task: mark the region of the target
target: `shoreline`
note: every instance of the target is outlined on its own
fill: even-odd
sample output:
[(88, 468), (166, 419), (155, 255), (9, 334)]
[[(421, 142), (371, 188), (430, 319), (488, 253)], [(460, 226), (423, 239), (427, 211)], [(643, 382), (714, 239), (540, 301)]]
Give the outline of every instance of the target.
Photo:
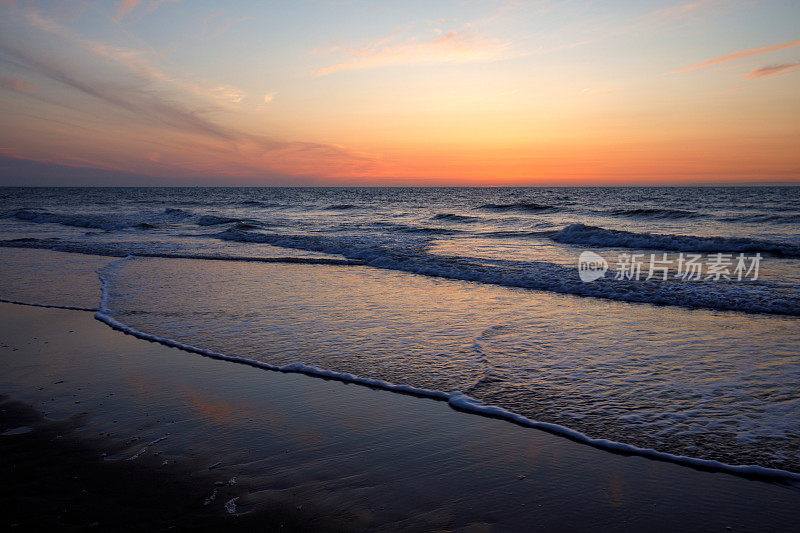
[[(187, 486), (174, 494), (218, 495), (205, 507), (196, 495), (186, 499), (184, 528), (197, 528), (210, 511), (224, 524), (264, 523), (264, 509), (282, 509), (288, 517), (313, 519), (309, 527), (326, 530), (398, 528), (471, 530), (478, 529), (520, 530), (533, 523), (555, 530), (603, 525), (617, 529), (640, 529), (657, 519), (660, 529), (715, 528), (790, 530), (800, 517), (800, 490), (794, 487), (599, 450), (546, 432), (456, 410), (444, 402), (294, 374), (264, 371), (207, 358), (124, 335), (93, 319), (87, 312), (0, 304), (0, 315), (6, 323), (0, 353), (8, 371), (0, 380), (0, 392), (12, 401), (28, 405), (44, 415), (38, 426), (56, 424), (80, 415), (73, 434), (77, 442), (98, 442), (108, 455), (103, 463), (126, 467), (152, 461), (138, 476), (151, 480), (158, 477), (158, 456), (168, 456), (187, 469), (165, 474), (172, 486)], [(4, 448), (39, 431), (0, 435), (0, 443)], [(224, 495), (212, 481), (224, 482), (234, 477), (238, 480)], [(229, 514), (224, 505), (238, 495), (235, 513)], [(42, 441), (38, 449), (44, 452), (59, 445)], [(169, 514), (167, 504), (152, 516)], [(302, 504), (286, 496), (301, 493)]]
[(460, 392), (448, 393), (441, 391), (424, 389), (356, 376), (351, 374), (331, 371), (299, 363), (279, 366), (241, 357), (225, 355), (142, 332), (117, 321), (101, 309), (94, 313), (94, 318), (115, 330), (138, 339), (159, 344), (205, 357), (244, 365), (259, 369), (275, 372), (304, 375), (308, 377), (339, 381), (346, 384), (353, 384), (379, 390), (445, 402), (452, 408), (465, 413), (497, 419), (527, 428), (539, 430), (585, 445), (611, 453), (639, 456), (709, 472), (719, 472), (754, 479), (782, 482), (800, 482), (800, 473), (757, 465), (746, 465), (730, 464), (710, 459), (676, 455), (650, 448), (643, 448), (617, 441), (592, 437), (566, 426), (533, 420), (500, 407), (484, 403)]
[[(331, 371), (299, 363), (278, 366), (247, 358), (222, 354), (143, 332), (119, 322), (109, 315), (104, 305), (106, 280), (101, 276), (101, 308), (90, 308), (25, 302), (0, 298), (0, 303), (37, 307), (92, 312), (95, 319), (115, 330), (138, 339), (166, 346), (205, 357), (244, 365), (268, 371), (303, 375), (314, 378), (333, 380), (385, 391), (446, 402), (452, 408), (466, 413), (499, 419), (523, 427), (536, 429), (611, 453), (639, 456), (709, 472), (721, 472), (751, 479), (796, 483), (800, 482), (800, 472), (796, 472), (752, 464), (731, 464), (709, 459), (672, 454), (651, 448), (644, 448), (618, 441), (592, 437), (566, 426), (533, 420), (503, 408), (482, 402), (462, 393), (447, 393), (443, 391), (424, 389), (356, 376), (351, 374)], [(110, 263), (107, 267), (128, 257), (122, 257)]]

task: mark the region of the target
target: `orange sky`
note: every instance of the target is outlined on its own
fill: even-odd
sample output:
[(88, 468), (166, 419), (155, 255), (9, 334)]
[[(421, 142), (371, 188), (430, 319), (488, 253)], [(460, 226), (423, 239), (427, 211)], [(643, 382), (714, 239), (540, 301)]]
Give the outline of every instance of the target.
[[(568, 3), (556, 2), (389, 2), (231, 3), (222, 8), (214, 4), (129, 0), (115, 4), (0, 3), (0, 154), (1, 158), (107, 170), (112, 185), (115, 171), (191, 184), (200, 179), (220, 184), (448, 184), (493, 185), (753, 182), (800, 181), (800, 44), (798, 3), (733, 1)], [(0, 183), (23, 179), (4, 170)]]

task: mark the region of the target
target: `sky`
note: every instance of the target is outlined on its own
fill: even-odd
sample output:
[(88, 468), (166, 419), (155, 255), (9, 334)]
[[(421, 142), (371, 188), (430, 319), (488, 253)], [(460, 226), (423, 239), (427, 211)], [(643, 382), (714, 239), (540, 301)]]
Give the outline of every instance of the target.
[(228, 2), (149, 0), (27, 2), (1, 0), (0, 9), (0, 185), (197, 185), (588, 185), (800, 182), (800, 3), (796, 0), (593, 1), (359, 0)]

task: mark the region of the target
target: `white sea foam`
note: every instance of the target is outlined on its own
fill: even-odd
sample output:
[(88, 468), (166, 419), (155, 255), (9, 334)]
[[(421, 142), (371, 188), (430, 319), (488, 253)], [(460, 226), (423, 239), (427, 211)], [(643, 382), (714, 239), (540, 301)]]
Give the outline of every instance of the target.
[(465, 257), (448, 257), (427, 253), (424, 248), (425, 241), (399, 245), (366, 239), (300, 235), (272, 234), (230, 229), (214, 235), (220, 239), (248, 243), (261, 243), (276, 247), (336, 255), (344, 258), (322, 257), (267, 257), (149, 251), (147, 247), (120, 243), (116, 245), (31, 239), (16, 241), (0, 241), (0, 246), (45, 249), (117, 257), (128, 254), (143, 257), (207, 260), (334, 265), (360, 265), (465, 281), (649, 304), (800, 316), (800, 289), (794, 284), (769, 281), (727, 281), (699, 280), (637, 281), (612, 279), (611, 274), (591, 283), (581, 282), (577, 268), (539, 261), (487, 261)]
[(428, 254), (418, 247), (393, 247), (353, 238), (348, 239), (317, 236), (273, 234), (229, 230), (216, 235), (221, 239), (242, 242), (266, 243), (275, 246), (337, 254), (360, 261), (371, 267), (397, 270), (430, 276), (476, 282), (633, 302), (761, 313), (800, 315), (800, 293), (795, 285), (782, 285), (769, 282), (702, 281), (686, 282), (682, 280), (658, 281), (633, 281), (605, 278), (587, 284), (580, 280), (577, 269), (546, 262), (496, 262), (492, 264), (467, 258), (452, 258)]
[(227, 513), (230, 514), (235, 514), (236, 512), (236, 501), (240, 498), (236, 497), (235, 497), (225, 502), (225, 508)]
[(138, 338), (211, 358), (239, 363), (258, 368), (287, 373), (295, 373), (367, 386), (371, 388), (447, 401), (453, 408), (477, 414), (503, 419), (523, 426), (547, 431), (587, 445), (614, 452), (637, 455), (694, 467), (753, 477), (800, 482), (800, 473), (753, 465), (733, 465), (711, 460), (672, 454), (649, 448), (642, 448), (616, 441), (594, 438), (580, 432), (558, 424), (536, 421), (496, 406), (486, 404), (459, 391), (449, 393), (442, 391), (395, 384), (382, 380), (363, 377), (344, 372), (337, 372), (301, 363), (295, 363), (279, 366), (243, 357), (226, 355), (137, 330), (113, 318), (113, 312), (107, 307), (111, 282), (106, 273), (110, 273), (128, 257), (113, 262), (99, 272), (102, 286), (101, 308), (94, 317), (115, 329)]
[(154, 258), (247, 262), (309, 264), (331, 265), (364, 265), (363, 261), (358, 260), (329, 257), (256, 256), (215, 253), (210, 254), (152, 251), (152, 246), (147, 247), (149, 243), (87, 243), (58, 241), (47, 239), (26, 238), (4, 241), (0, 241), (0, 247), (7, 248), (18, 248), (47, 250), (59, 252), (93, 255), (104, 257), (121, 257), (130, 256)]
[(627, 444), (605, 439), (592, 438), (582, 433), (561, 425), (532, 420), (499, 407), (485, 404), (460, 392), (447, 393), (442, 391), (430, 390), (404, 385), (397, 385), (381, 380), (365, 378), (346, 373), (337, 372), (299, 363), (279, 366), (241, 357), (229, 356), (188, 345), (169, 339), (148, 334), (122, 324), (101, 310), (94, 317), (113, 328), (141, 339), (158, 343), (211, 358), (230, 361), (268, 370), (289, 373), (296, 373), (362, 385), (378, 389), (446, 401), (454, 408), (481, 415), (499, 418), (528, 427), (547, 431), (573, 440), (585, 444), (610, 451), (643, 456), (689, 466), (755, 477), (800, 481), (800, 474), (783, 470), (763, 467), (756, 465), (732, 465), (712, 460), (676, 455), (649, 448), (641, 448)]

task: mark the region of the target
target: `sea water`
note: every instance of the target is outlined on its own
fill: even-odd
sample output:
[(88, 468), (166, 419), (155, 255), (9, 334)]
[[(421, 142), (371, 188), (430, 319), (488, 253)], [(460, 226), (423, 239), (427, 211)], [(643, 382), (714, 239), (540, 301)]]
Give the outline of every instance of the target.
[[(195, 188), (0, 189), (1, 299), (98, 309), (104, 319), (118, 327), (211, 354), (253, 362), (269, 368), (293, 369), (449, 398), (455, 406), (469, 408), (474, 402), (514, 419), (546, 423), (579, 438), (729, 465), (756, 465), (800, 473), (800, 187), (704, 188)], [(604, 276), (583, 282), (577, 265), (582, 251), (596, 253), (609, 263)], [(692, 257), (706, 269), (695, 276), (681, 276), (682, 262)], [(708, 269), (713, 262), (727, 266), (721, 276)], [(650, 260), (668, 267), (650, 273)], [(737, 260), (747, 268), (736, 275)]]

